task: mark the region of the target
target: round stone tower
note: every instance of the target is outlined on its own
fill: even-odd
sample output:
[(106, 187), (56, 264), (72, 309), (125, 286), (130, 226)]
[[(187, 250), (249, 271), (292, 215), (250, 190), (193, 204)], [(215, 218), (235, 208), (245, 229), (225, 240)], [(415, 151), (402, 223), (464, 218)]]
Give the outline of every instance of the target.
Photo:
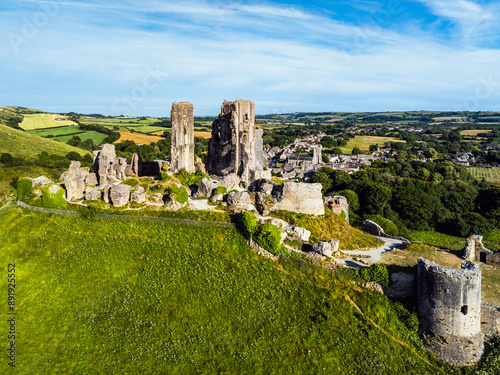
[(483, 335), (481, 331), (481, 271), (476, 263), (464, 261), (461, 269), (447, 268), (419, 257), (418, 264), (418, 301), (420, 332), (425, 345), (440, 359), (458, 366), (472, 365), (480, 359), (484, 350)]

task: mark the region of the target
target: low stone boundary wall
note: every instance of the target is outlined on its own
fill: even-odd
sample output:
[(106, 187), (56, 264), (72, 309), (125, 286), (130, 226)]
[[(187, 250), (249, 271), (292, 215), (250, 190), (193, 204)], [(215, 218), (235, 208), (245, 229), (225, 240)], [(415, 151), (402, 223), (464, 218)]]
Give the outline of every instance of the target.
[[(132, 220), (153, 221), (176, 224), (184, 224), (201, 226), (224, 227), (228, 227), (232, 228), (236, 226), (232, 223), (218, 222), (201, 221), (184, 219), (160, 217), (148, 216), (117, 215), (115, 214), (97, 214), (95, 217), (104, 219), (125, 220)], [(80, 212), (43, 208), (29, 205), (18, 200), (16, 205), (34, 211), (46, 213), (50, 213), (68, 216), (83, 216)]]

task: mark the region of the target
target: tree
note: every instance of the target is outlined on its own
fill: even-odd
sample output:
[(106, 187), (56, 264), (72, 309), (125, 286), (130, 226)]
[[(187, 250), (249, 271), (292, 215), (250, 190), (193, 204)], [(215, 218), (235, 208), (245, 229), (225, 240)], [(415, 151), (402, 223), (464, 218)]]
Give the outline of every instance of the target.
[(374, 145), (370, 145), (369, 148), (370, 153), (372, 153), (378, 151), (379, 147), (378, 145), (372, 144)]
[(364, 212), (368, 214), (383, 214), (385, 208), (389, 207), (389, 203), (391, 199), (392, 193), (390, 188), (381, 184), (377, 184), (369, 183), (363, 187), (360, 195), (361, 203)]
[(352, 150), (352, 155), (357, 155), (362, 154), (362, 152), (360, 148), (358, 147), (354, 147)]
[(322, 192), (324, 196), (328, 190), (329, 191), (330, 190), (332, 186), (332, 182), (329, 176), (330, 171), (333, 171), (333, 168), (323, 167), (313, 176), (312, 181), (312, 182), (317, 183), (321, 183), (322, 185)]
[(9, 153), (2, 153), (0, 156), (0, 162), (7, 166), (11, 166), (13, 164), (13, 160), (14, 160), (11, 154)]
[(68, 153), (67, 152), (66, 157), (67, 159), (73, 161), (81, 161), (83, 160), (81, 156), (81, 155), (74, 151), (72, 151)]

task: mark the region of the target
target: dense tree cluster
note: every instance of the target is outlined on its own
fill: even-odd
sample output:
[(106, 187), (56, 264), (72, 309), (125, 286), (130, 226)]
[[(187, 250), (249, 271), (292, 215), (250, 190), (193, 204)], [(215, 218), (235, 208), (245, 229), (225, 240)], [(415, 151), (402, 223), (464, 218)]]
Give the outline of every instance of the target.
[(377, 161), (371, 167), (350, 175), (344, 171), (323, 167), (315, 175), (311, 181), (323, 183), (323, 195), (344, 195), (348, 200), (354, 222), (368, 218), (373, 215), (379, 215), (396, 224), (400, 234), (409, 230), (436, 230), (453, 235), (464, 236), (472, 234), (486, 234), (500, 225), (500, 188), (492, 187), (484, 182), (478, 183), (472, 179), (465, 167), (448, 162), (413, 163), (393, 161), (388, 163)]

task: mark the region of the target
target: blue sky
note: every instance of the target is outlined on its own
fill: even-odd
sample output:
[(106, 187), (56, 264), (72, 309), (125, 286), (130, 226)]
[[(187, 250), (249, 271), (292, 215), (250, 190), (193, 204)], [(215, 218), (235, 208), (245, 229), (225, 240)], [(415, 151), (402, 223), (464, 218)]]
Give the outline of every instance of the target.
[(223, 100), (247, 99), (255, 101), (258, 114), (307, 111), (471, 110), (500, 110), (500, 1), (444, 0), (418, 0), (244, 1), (177, 1), (18, 0), (0, 2), (0, 105), (18, 105), (58, 112), (74, 111), (85, 113), (168, 116), (173, 101), (190, 101), (195, 105), (195, 115), (217, 115)]

